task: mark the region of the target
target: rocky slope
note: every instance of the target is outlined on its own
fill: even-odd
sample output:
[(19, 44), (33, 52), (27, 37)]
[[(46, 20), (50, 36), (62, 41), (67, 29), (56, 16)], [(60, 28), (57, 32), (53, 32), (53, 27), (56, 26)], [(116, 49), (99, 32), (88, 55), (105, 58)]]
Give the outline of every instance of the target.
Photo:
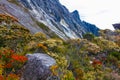
[[(78, 11), (74, 10), (71, 14), (66, 7), (60, 4), (59, 0), (1, 0), (0, 3), (0, 13), (5, 13), (10, 14), (18, 18), (20, 23), (26, 27), (33, 33), (38, 32), (40, 31), (45, 33), (44, 30), (46, 28), (40, 27), (43, 25), (38, 25), (42, 23), (46, 25), (50, 31), (50, 32), (54, 32), (56, 34), (61, 38), (65, 40), (71, 38), (71, 39), (76, 38), (82, 37), (83, 34), (89, 32), (94, 33), (92, 34), (98, 35), (98, 31), (99, 29), (94, 25), (92, 25), (86, 22), (81, 21), (79, 15)], [(48, 35), (49, 37), (49, 32)]]
[[(120, 75), (119, 77), (120, 71), (120, 30), (118, 30), (112, 31), (107, 29), (105, 30), (100, 30), (100, 35), (99, 37), (95, 36), (92, 34), (88, 33), (84, 35), (83, 34), (83, 39), (77, 39), (67, 40), (65, 41), (58, 38), (47, 38), (46, 35), (40, 32), (33, 34), (29, 33), (31, 32), (23, 26), (19, 24), (19, 21), (14, 17), (10, 15), (6, 14), (0, 14), (0, 80), (112, 80), (120, 80)], [(40, 26), (44, 26), (41, 28), (46, 28), (42, 31), (50, 31), (46, 27), (46, 26), (42, 24), (37, 22)], [(91, 24), (85, 23), (85, 25), (89, 25)]]

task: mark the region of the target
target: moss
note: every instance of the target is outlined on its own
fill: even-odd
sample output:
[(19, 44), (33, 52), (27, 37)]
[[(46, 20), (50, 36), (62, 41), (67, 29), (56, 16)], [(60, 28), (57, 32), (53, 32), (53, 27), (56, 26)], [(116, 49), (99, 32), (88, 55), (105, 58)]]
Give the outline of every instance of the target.
[[(45, 33), (51, 38), (54, 38), (57, 39), (55, 38), (60, 39), (60, 37), (52, 31), (45, 25), (44, 24), (37, 21), (36, 22), (36, 23), (44, 32)], [(34, 20), (34, 19), (33, 18), (33, 20)]]
[(37, 21), (36, 20), (36, 24), (41, 28), (46, 31), (47, 31), (51, 30), (45, 25), (44, 24)]
[(50, 34), (49, 35), (50, 37), (56, 39), (60, 39), (60, 37), (56, 34), (53, 32)]
[(20, 5), (17, 0), (7, 0), (10, 2), (19, 6), (20, 6)]

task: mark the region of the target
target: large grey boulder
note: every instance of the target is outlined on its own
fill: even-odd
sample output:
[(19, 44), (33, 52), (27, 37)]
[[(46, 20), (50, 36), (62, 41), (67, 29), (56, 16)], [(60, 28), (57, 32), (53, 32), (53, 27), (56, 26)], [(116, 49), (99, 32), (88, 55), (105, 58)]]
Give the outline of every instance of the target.
[(51, 68), (49, 67), (56, 64), (56, 62), (53, 58), (46, 54), (40, 53), (35, 53), (33, 54), (27, 54), (28, 60), (28, 62), (26, 63), (22, 78), (20, 79), (23, 80), (47, 80), (47, 79), (51, 74), (51, 72), (49, 68)]

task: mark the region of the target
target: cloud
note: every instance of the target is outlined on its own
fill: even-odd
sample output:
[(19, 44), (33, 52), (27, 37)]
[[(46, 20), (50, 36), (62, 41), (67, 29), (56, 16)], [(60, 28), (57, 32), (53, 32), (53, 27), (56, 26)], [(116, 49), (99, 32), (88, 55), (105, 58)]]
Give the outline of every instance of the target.
[(110, 28), (108, 29), (113, 29), (113, 28), (112, 24), (120, 22), (120, 11), (119, 6), (120, 8), (119, 1), (120, 0), (60, 0), (60, 2), (66, 6), (70, 11), (71, 13), (72, 11), (77, 9), (79, 12), (82, 19), (97, 25), (99, 28), (103, 29)]

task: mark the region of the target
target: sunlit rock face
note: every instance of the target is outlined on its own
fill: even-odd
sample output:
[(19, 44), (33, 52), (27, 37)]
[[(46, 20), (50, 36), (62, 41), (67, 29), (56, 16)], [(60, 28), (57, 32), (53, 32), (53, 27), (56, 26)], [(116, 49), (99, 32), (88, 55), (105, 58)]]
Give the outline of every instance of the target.
[(87, 24), (81, 20), (80, 21), (80, 17), (78, 11), (76, 10), (70, 13), (68, 9), (64, 6), (60, 4), (59, 0), (17, 0), (17, 2), (21, 5), (16, 5), (7, 1), (8, 0), (1, 0), (0, 3), (5, 4), (6, 12), (11, 14), (18, 18), (21, 24), (28, 28), (33, 33), (41, 31), (42, 33), (42, 29), (36, 24), (36, 21), (40, 22), (46, 25), (52, 31), (56, 34), (61, 38), (65, 40), (69, 39), (82, 38), (82, 35), (86, 33), (90, 32), (96, 35), (98, 34), (98, 30), (99, 30), (95, 25)]
[(12, 3), (8, 2), (8, 0), (0, 0), (0, 13), (4, 14), (8, 14), (13, 16), (17, 18), (19, 20), (19, 24), (20, 23), (27, 28), (33, 33), (41, 31), (41, 30), (36, 24), (35, 26), (35, 22), (31, 19), (31, 15), (27, 12), (27, 9), (26, 11), (24, 10), (26, 9), (21, 6), (16, 5)]

